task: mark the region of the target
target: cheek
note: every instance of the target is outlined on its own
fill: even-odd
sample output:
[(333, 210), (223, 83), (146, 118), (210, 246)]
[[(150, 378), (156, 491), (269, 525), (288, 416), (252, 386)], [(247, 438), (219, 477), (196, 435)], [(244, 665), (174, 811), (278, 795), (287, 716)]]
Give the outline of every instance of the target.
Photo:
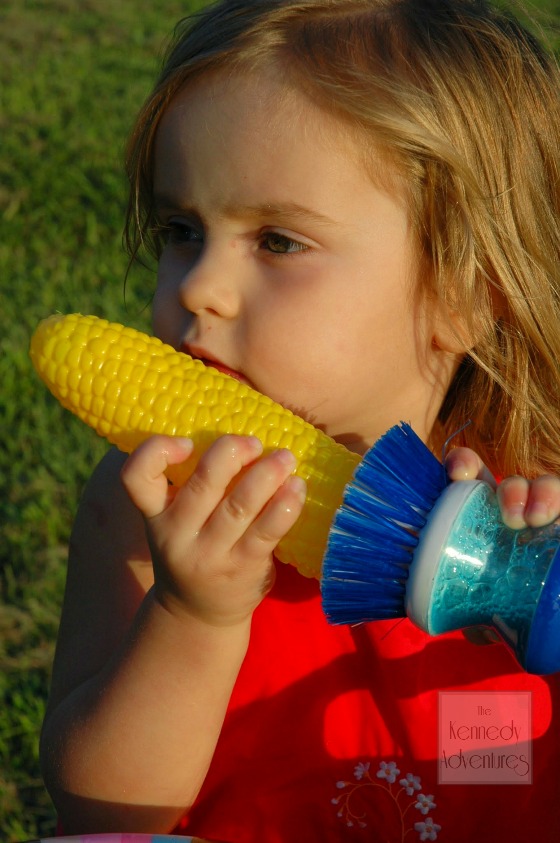
[(322, 337), (316, 326), (308, 298), (295, 296), (284, 288), (284, 294), (261, 296), (257, 307), (255, 300), (245, 312), (245, 319), (238, 324), (237, 340), (256, 379), (275, 400), (280, 400), (280, 390), (284, 399), (286, 390), (297, 389), (313, 367), (314, 345), (322, 344)]
[(176, 301), (176, 296), (172, 295), (170, 289), (158, 283), (152, 304), (152, 326), (154, 334), (163, 341), (173, 345), (178, 341), (179, 320), (178, 315), (178, 309)]
[(290, 288), (286, 286), (274, 296), (267, 297), (266, 301), (261, 300), (257, 318), (252, 319), (252, 356), (264, 370), (275, 371), (277, 378), (289, 382), (292, 388), (311, 387), (330, 379), (329, 373), (338, 358), (342, 359), (356, 343), (356, 306), (342, 301), (340, 294), (328, 295), (326, 290), (313, 285), (301, 284)]

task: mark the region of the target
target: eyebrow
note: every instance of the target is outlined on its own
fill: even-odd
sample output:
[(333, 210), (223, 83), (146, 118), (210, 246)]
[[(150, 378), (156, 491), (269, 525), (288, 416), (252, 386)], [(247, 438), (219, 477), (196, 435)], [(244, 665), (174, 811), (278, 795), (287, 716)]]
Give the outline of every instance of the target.
[(224, 210), (227, 215), (232, 217), (259, 218), (265, 217), (272, 218), (281, 218), (304, 219), (308, 221), (323, 224), (333, 224), (333, 220), (321, 213), (292, 202), (285, 202), (281, 203), (265, 203), (254, 206), (248, 205), (243, 205), (227, 206)]
[[(269, 219), (286, 219), (303, 220), (321, 225), (332, 225), (336, 223), (331, 218), (319, 212), (293, 202), (272, 202), (255, 205), (233, 204), (224, 206), (219, 214), (232, 219), (248, 219), (257, 220), (265, 217)], [(154, 202), (156, 209), (171, 208), (190, 216), (200, 216), (199, 212), (193, 207), (183, 206), (181, 202), (177, 202), (172, 196), (154, 194)]]

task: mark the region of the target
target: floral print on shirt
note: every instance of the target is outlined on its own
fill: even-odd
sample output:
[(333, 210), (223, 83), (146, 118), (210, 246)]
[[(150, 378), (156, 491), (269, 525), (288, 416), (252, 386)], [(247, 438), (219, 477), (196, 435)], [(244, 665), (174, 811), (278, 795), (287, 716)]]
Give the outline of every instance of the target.
[[(371, 772), (371, 762), (359, 762), (354, 769), (354, 781), (341, 780), (335, 784), (340, 794), (332, 798), (332, 804), (337, 806), (337, 817), (350, 828), (367, 829), (369, 815), (367, 793), (371, 796), (376, 795), (392, 801), (397, 819), (395, 826), (395, 836), (388, 838), (392, 843), (404, 843), (405, 839), (409, 841), (436, 841), (442, 827), (434, 821), (432, 813), (437, 807), (433, 793), (424, 793), (420, 777), (409, 772), (403, 776), (395, 761), (382, 761), (375, 772)], [(371, 815), (378, 817), (376, 807), (371, 805)], [(364, 808), (364, 797), (367, 803)], [(400, 824), (400, 834), (397, 828)]]

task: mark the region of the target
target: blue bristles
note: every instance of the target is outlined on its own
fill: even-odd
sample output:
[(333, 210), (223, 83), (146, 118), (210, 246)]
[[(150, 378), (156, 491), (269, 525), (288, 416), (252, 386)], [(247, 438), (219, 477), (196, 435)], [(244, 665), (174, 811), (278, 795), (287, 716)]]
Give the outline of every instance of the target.
[(437, 499), (447, 484), (445, 470), (408, 424), (402, 423), (391, 429), (366, 453), (344, 495), (343, 502), (333, 521), (324, 559), (321, 588), (323, 609), (331, 624), (351, 624), (374, 620), (404, 617), (406, 584), (409, 569), (418, 540), (418, 535)]

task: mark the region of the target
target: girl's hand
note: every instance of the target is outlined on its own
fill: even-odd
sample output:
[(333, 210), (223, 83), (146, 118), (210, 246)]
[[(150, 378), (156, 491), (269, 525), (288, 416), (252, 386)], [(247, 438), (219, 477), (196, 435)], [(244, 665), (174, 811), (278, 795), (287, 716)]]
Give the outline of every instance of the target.
[(461, 447), (451, 450), (445, 462), (448, 475), (452, 480), (479, 479), (485, 480), (496, 489), (503, 520), (506, 525), (514, 529), (521, 529), (527, 527), (541, 527), (554, 521), (560, 516), (560, 477), (544, 475), (531, 481), (519, 476), (508, 477), (498, 484), (476, 453), (470, 449)]
[[(560, 516), (560, 477), (545, 475), (530, 481), (518, 476), (508, 477), (498, 485), (494, 477), (475, 452), (468, 448), (460, 447), (451, 450), (445, 461), (448, 476), (453, 480), (464, 480), (481, 479), (489, 483), (496, 490), (503, 520), (506, 525), (514, 529), (521, 529), (528, 526), (537, 527), (550, 523)], [(481, 645), (496, 643), (502, 640), (494, 629), (485, 627), (471, 627), (463, 631), (466, 638), (473, 643)]]
[(194, 447), (190, 440), (156, 435), (146, 441), (129, 457), (122, 470), (123, 483), (131, 499), (144, 516), (153, 560), (156, 598), (172, 613), (185, 613), (213, 626), (226, 626), (246, 621), (274, 582), (273, 551), (280, 540), (296, 521), (301, 511), (305, 495), (305, 482), (292, 474), (297, 462), (288, 450), (279, 450), (262, 458), (262, 445), (257, 438), (228, 435), (217, 440), (202, 457), (190, 479), (181, 487), (170, 486), (164, 473), (168, 466), (186, 461)]

